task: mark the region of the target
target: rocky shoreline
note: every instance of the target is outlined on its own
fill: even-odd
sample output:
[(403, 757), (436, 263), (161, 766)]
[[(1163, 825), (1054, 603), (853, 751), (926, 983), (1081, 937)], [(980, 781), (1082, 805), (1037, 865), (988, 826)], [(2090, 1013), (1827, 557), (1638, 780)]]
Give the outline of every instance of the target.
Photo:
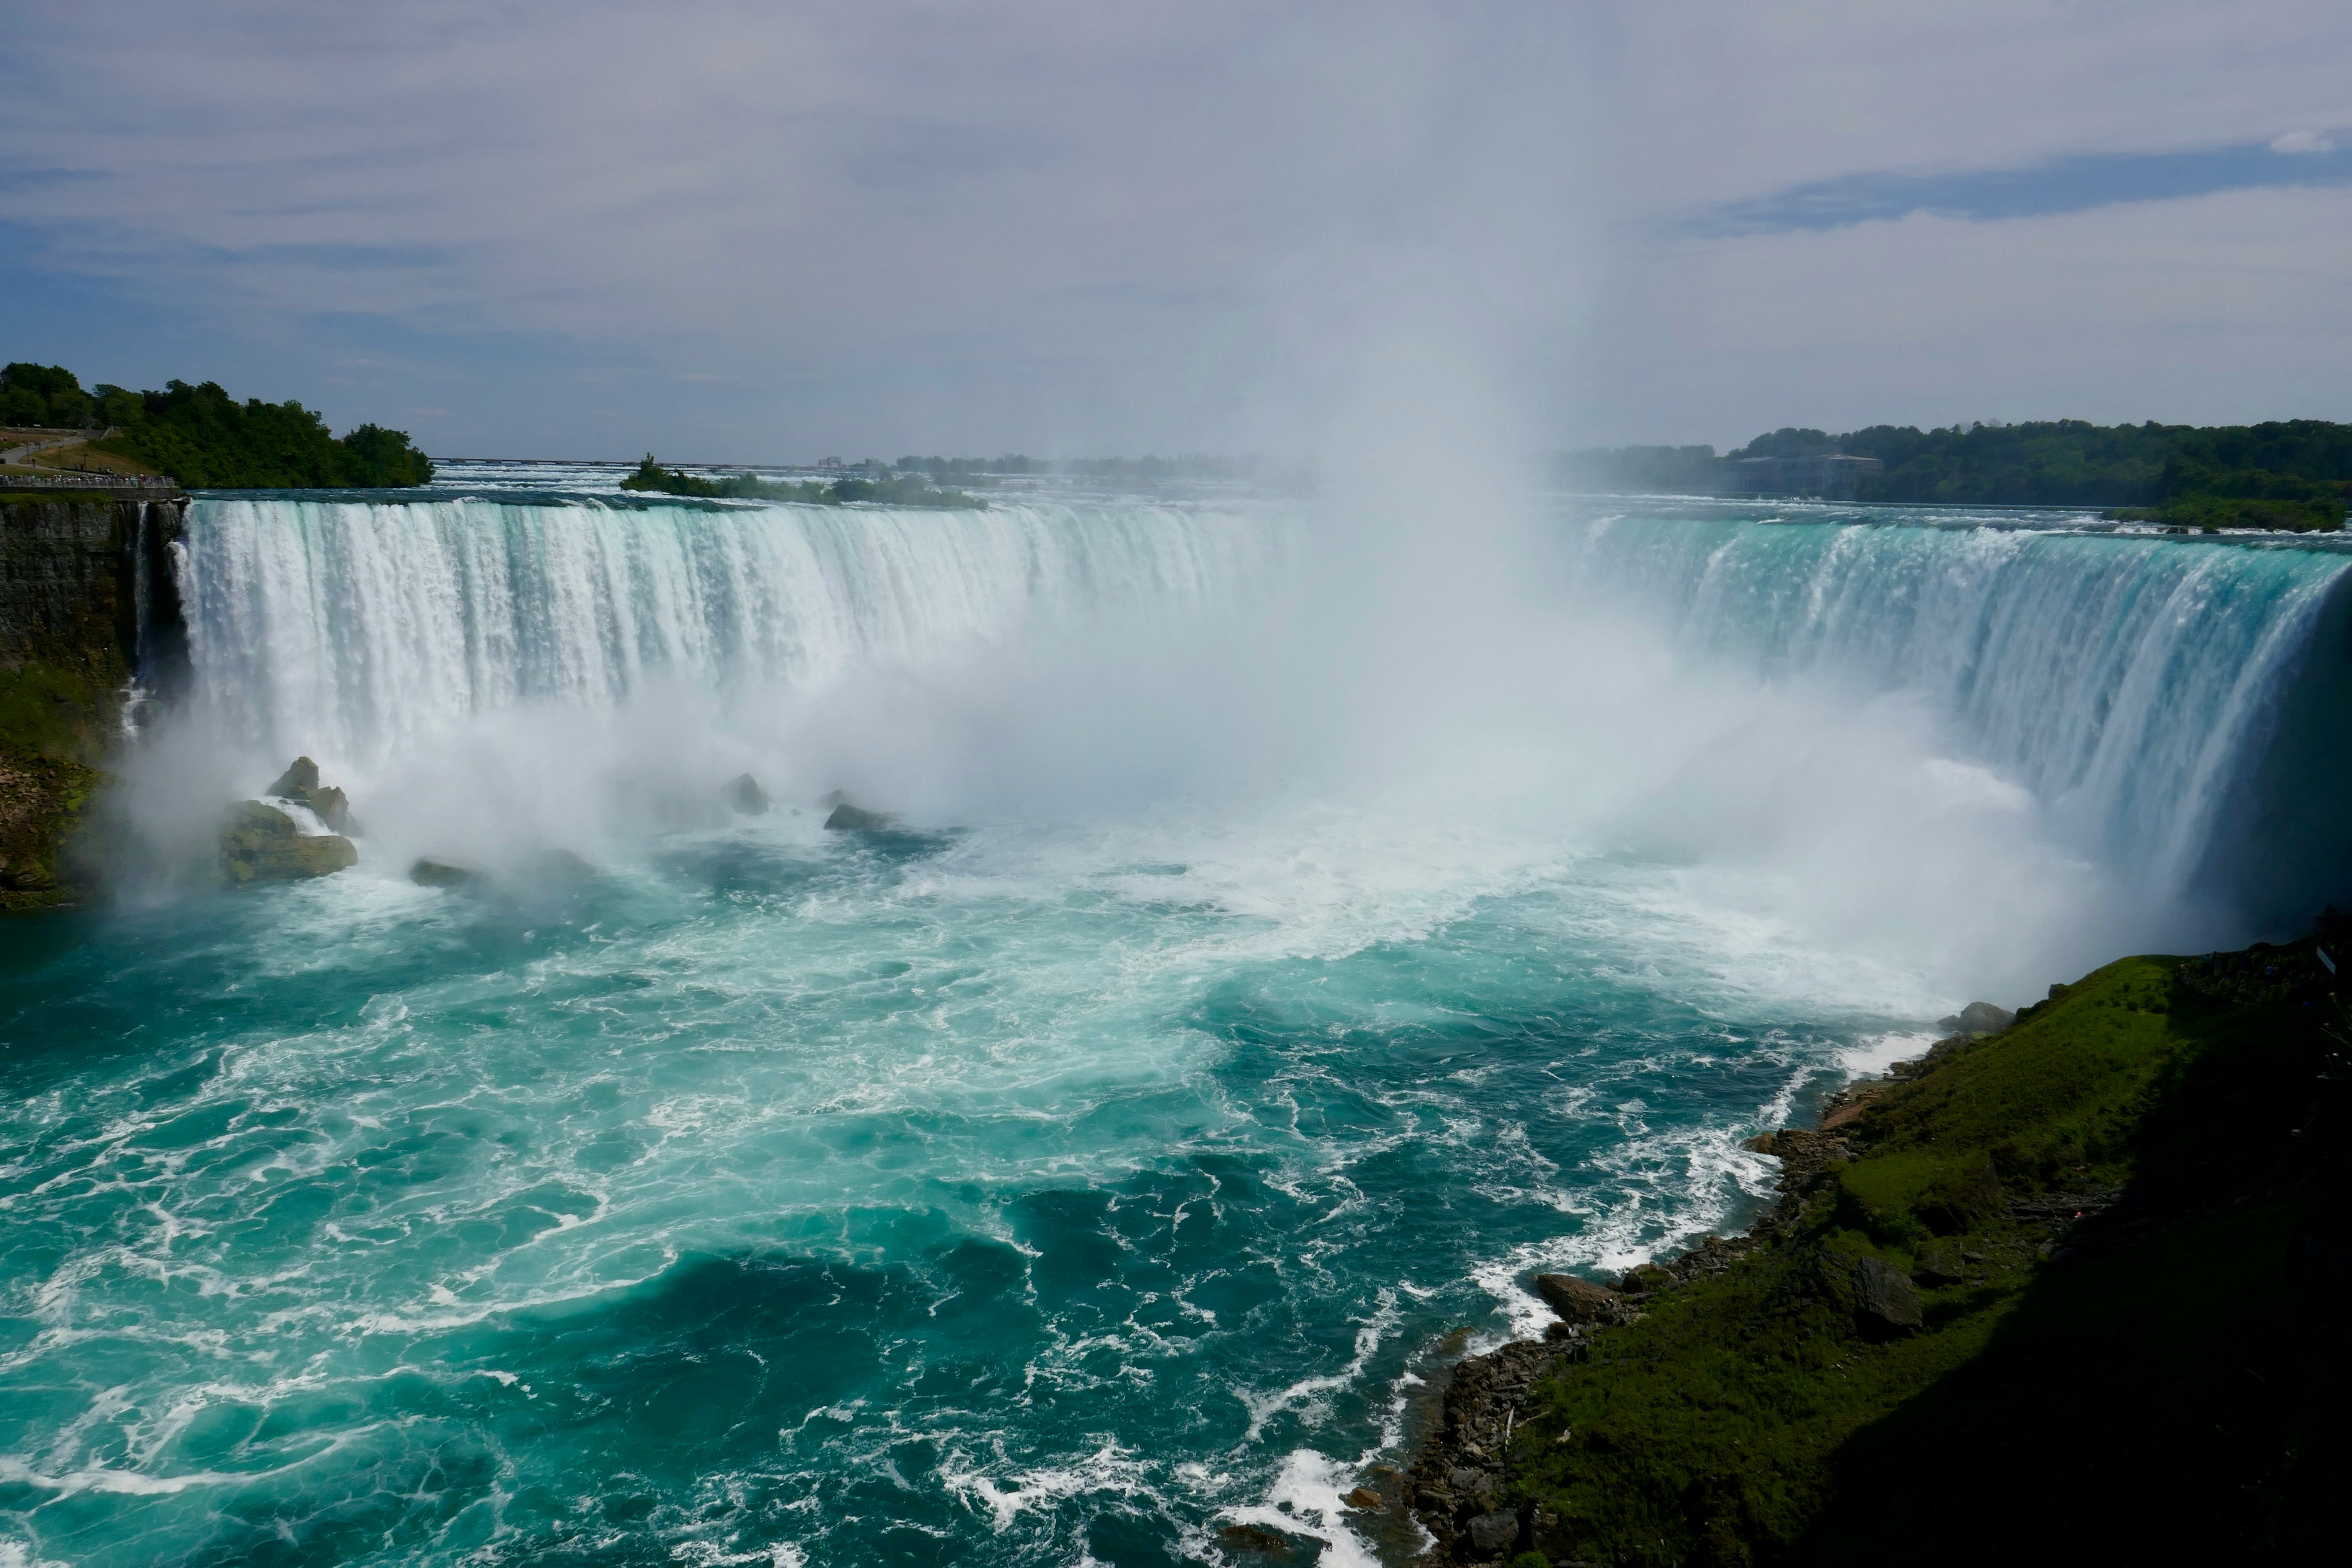
[[(2231, 954), (2120, 960), (2012, 1017), (1975, 1007), (1923, 1058), (1832, 1094), (1814, 1125), (1760, 1135), (1748, 1146), (1781, 1163), (1780, 1197), (1742, 1237), (1708, 1237), (1608, 1285), (1560, 1274), (1531, 1282), (1557, 1315), (1545, 1334), (1460, 1361), (1435, 1396), (1408, 1468), (1381, 1482), (1385, 1537), (1426, 1563), (1549, 1568), (1629, 1563), (1875, 1562), (1909, 1510), (1945, 1513), (1960, 1489), (1990, 1488), (1997, 1504), (1947, 1529), (1980, 1544), (1929, 1560), (1980, 1562), (2027, 1530), (2133, 1537), (2141, 1516), (2119, 1500), (2075, 1500), (2053, 1516), (2038, 1493), (2002, 1489), (2011, 1446), (2054, 1447), (2159, 1515), (2167, 1484), (2203, 1501), (2193, 1528), (2218, 1549), (2311, 1528), (2315, 1468), (2301, 1457), (2333, 1443), (2333, 1401), (2347, 1387), (2340, 1348), (2314, 1376), (2315, 1282), (2352, 1287), (2343, 1118), (2333, 1103), (2352, 1038), (2327, 945), (2352, 946), (2352, 925), (2331, 913), (2315, 938)], [(2278, 1326), (2248, 1357), (2286, 1364), (2210, 1378), (2168, 1357), (2179, 1240), (2202, 1226), (2277, 1240), (2244, 1268), (2232, 1300), (2263, 1290)], [(2269, 1469), (2267, 1513), (2194, 1468), (2168, 1484), (2167, 1416), (2239, 1423), (2243, 1387), (2281, 1407), (2276, 1444), (2252, 1446)], [(2091, 1459), (2074, 1428), (2098, 1432)]]

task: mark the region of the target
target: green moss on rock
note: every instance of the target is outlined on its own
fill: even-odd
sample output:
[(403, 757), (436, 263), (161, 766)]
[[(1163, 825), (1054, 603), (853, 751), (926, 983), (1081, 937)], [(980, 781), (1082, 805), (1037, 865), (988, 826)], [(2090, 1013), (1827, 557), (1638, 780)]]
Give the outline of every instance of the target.
[(259, 801), (244, 801), (229, 808), (220, 832), (222, 872), (226, 880), (239, 886), (258, 880), (300, 879), (328, 875), (357, 864), (357, 849), (350, 839), (337, 835), (302, 835), (287, 814)]

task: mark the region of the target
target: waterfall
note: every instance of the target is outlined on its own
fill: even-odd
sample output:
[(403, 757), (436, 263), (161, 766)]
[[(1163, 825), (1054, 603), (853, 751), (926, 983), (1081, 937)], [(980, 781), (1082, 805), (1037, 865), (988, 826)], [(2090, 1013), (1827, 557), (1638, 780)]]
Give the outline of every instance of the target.
[[(2342, 711), (2343, 586), (2352, 558), (2330, 545), (2037, 531), (2001, 527), (1664, 520), (1622, 515), (1578, 525), (1577, 542), (1586, 574), (1670, 617), (1685, 647), (1751, 665), (1769, 678), (1828, 675), (1864, 692), (1907, 690), (1925, 696), (1986, 763), (2032, 791), (2088, 854), (2121, 868), (2151, 896), (2170, 899), (2207, 889), (2243, 903), (2259, 881), (2287, 901), (2340, 894), (2348, 864), (2340, 835), (2312, 831), (2323, 816)], [(2317, 902), (2275, 911), (2275, 919), (2306, 919)], [(2320, 864), (2283, 865), (2281, 857), (2315, 854)]]
[(969, 511), (605, 502), (205, 499), (194, 504), (179, 572), (200, 702), (238, 738), (277, 752), (310, 750), (361, 761), (383, 756), (456, 720), (523, 703), (614, 706), (656, 677), (721, 686), (819, 683), (855, 663), (908, 659), (964, 637), (1002, 636), (1028, 622), (1135, 609), (1164, 614), (1227, 601), (1283, 544), (1282, 531), (1262, 519), (1157, 506), (1010, 505)]
[[(176, 553), (198, 705), (238, 741), (273, 755), (306, 751), (362, 763), (396, 754), (467, 718), (523, 705), (609, 709), (662, 679), (729, 691), (814, 688), (856, 668), (916, 662), (1044, 624), (1158, 622), (1218, 608), (1284, 573), (1303, 536), (1286, 511), (1123, 503), (1001, 505), (981, 512), (688, 504), (544, 496), (522, 500), (200, 499)], [(1936, 712), (1966, 756), (2030, 791), (2068, 843), (2157, 901), (2212, 896), (2257, 920), (2301, 919), (2352, 881), (2352, 842), (2323, 804), (2339, 763), (2348, 556), (2326, 546), (1895, 521), (1762, 523), (1718, 518), (1623, 515), (1563, 524), (1579, 581), (1613, 604), (1645, 606), (1691, 656), (1743, 668), (1768, 680), (1834, 681), (1858, 695), (1909, 692)]]

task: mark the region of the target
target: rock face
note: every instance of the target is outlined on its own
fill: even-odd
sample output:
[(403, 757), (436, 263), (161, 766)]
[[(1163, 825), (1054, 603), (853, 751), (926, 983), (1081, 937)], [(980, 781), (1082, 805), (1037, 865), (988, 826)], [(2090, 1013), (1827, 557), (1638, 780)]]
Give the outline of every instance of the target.
[(1654, 1263), (1644, 1263), (1628, 1271), (1621, 1286), (1623, 1294), (1645, 1294), (1664, 1288), (1674, 1283), (1674, 1276), (1668, 1270)]
[(721, 793), (730, 806), (739, 815), (752, 816), (766, 815), (771, 808), (771, 799), (750, 773), (744, 773), (724, 785)]
[(867, 811), (844, 802), (835, 805), (823, 825), (825, 829), (839, 831), (866, 831), (888, 828), (896, 819), (889, 815)]
[(1916, 1331), (1923, 1326), (1920, 1302), (1910, 1278), (1884, 1259), (1870, 1256), (1856, 1258), (1853, 1267), (1854, 1310), (1857, 1327), (1868, 1337), (1889, 1338)]
[(1519, 1531), (1519, 1520), (1516, 1511), (1494, 1510), (1475, 1516), (1470, 1520), (1466, 1532), (1472, 1555), (1476, 1558), (1494, 1558), (1501, 1556), (1517, 1542)]
[(426, 858), (421, 858), (412, 864), (409, 874), (411, 881), (420, 886), (461, 889), (486, 885), (488, 879), (486, 873), (469, 866)]
[(1564, 1321), (1585, 1322), (1615, 1321), (1619, 1299), (1615, 1291), (1572, 1276), (1556, 1273), (1537, 1275), (1533, 1283), (1538, 1293)]
[(67, 852), (104, 775), (61, 757), (13, 756), (0, 750), (0, 910), (25, 910), (69, 901), (75, 869)]
[(360, 830), (350, 814), (347, 798), (341, 787), (321, 787), (318, 765), (307, 756), (301, 756), (264, 793), (269, 796), (288, 800), (310, 809), (332, 833), (358, 837)]
[(176, 695), (186, 673), (185, 637), (167, 552), (179, 532), (183, 499), (14, 491), (0, 479), (0, 909), (18, 910), (69, 902), (83, 890), (99, 855), (69, 854), (69, 844), (92, 841), (99, 825), (89, 808), (103, 781), (101, 768), (123, 731), (126, 690), (134, 673), (158, 698)]
[[(1505, 1554), (1519, 1535), (1518, 1513), (1502, 1507), (1502, 1478), (1497, 1471), (1507, 1453), (1506, 1436), (1516, 1418), (1528, 1412), (1536, 1382), (1583, 1352), (1581, 1345), (1517, 1342), (1457, 1364), (1448, 1383), (1439, 1415), (1409, 1476), (1414, 1514), (1437, 1540), (1436, 1561), (1487, 1561)], [(1498, 1540), (1503, 1543), (1490, 1548), (1483, 1542)]]
[(2010, 1027), (2015, 1021), (2015, 1013), (1986, 1002), (1977, 1001), (1969, 1004), (1958, 1014), (1938, 1021), (1937, 1027), (1948, 1034), (1985, 1035), (1998, 1033)]
[(305, 836), (285, 813), (258, 800), (240, 802), (230, 808), (219, 835), (223, 874), (232, 884), (242, 885), (257, 880), (299, 879), (328, 875), (356, 864), (358, 852), (350, 839), (338, 835)]

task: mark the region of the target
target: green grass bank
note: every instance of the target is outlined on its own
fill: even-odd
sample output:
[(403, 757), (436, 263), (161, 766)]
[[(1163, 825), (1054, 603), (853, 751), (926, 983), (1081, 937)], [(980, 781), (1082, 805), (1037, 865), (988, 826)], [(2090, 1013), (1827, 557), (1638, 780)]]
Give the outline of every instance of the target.
[(1550, 1340), (1464, 1365), (1400, 1498), (1438, 1537), (1441, 1561), (1559, 1564), (2193, 1560), (2296, 1562), (2326, 1552), (2347, 1456), (2341, 1412), (2349, 1386), (2343, 1308), (2352, 1279), (2344, 1116), (2347, 1024), (2329, 964), (2352, 924), (2329, 919), (2314, 938), (2221, 955), (2126, 958), (2063, 987), (1999, 1035), (1947, 1041), (1927, 1060), (1833, 1100), (1822, 1127), (1759, 1140), (1785, 1167), (1781, 1205), (1748, 1237), (1713, 1243), (1623, 1282), (1624, 1293), (1570, 1300)]

